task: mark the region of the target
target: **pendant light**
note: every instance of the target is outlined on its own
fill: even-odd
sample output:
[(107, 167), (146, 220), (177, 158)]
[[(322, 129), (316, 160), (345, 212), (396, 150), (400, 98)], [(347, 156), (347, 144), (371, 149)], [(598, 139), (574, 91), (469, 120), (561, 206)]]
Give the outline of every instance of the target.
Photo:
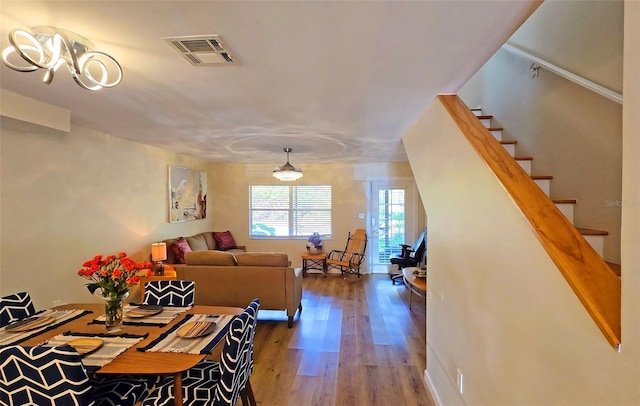
[(292, 150), (291, 148), (287, 147), (283, 149), (287, 156), (287, 160), (285, 164), (279, 167), (276, 167), (273, 171), (273, 176), (278, 179), (282, 181), (294, 181), (302, 177), (303, 173), (302, 169), (295, 167), (289, 163), (289, 154)]

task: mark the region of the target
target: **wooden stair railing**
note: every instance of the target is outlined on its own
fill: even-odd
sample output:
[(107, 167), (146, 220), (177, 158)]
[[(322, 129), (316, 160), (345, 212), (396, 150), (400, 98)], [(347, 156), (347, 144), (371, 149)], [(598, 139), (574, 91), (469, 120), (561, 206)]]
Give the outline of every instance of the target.
[(457, 95), (439, 95), (438, 98), (477, 153), (486, 162), (510, 194), (532, 226), (543, 246), (587, 311), (610, 344), (619, 352), (621, 341), (621, 281), (598, 254), (586, 241), (549, 198), (491, 134)]

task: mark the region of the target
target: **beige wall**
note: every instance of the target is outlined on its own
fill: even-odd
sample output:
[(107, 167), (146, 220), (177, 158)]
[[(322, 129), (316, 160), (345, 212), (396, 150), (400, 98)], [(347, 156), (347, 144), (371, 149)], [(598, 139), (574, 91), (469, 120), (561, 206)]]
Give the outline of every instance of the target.
[[(544, 250), (522, 213), (487, 166), (473, 150), (439, 103), (435, 101), (403, 138), (429, 220), (429, 276), (427, 350), (427, 378), (441, 405), (576, 405), (581, 404), (626, 405), (637, 404), (640, 394), (637, 383), (640, 376), (637, 339), (628, 335), (623, 337), (623, 351), (619, 354), (611, 347)], [(456, 369), (464, 375), (463, 395), (457, 394)], [(638, 310), (624, 302), (622, 311), (637, 319)]]
[[(461, 96), (469, 106), (481, 105), (485, 113), (495, 115), (494, 125), (504, 127), (504, 139), (517, 140), (516, 156), (533, 156), (532, 171), (533, 175), (552, 175), (551, 197), (557, 199), (568, 198), (577, 200), (574, 210), (574, 223), (579, 227), (604, 230), (610, 232), (604, 243), (604, 260), (620, 263), (620, 244), (621, 208), (616, 204), (621, 201), (622, 131), (622, 106), (541, 68), (538, 78), (532, 79), (529, 73), (530, 61), (500, 49), (461, 91)], [(533, 47), (547, 51), (551, 62), (560, 63), (551, 56), (567, 56), (584, 47), (592, 47), (579, 58), (572, 58), (559, 65), (575, 73), (596, 72), (591, 60), (609, 61), (605, 76), (617, 82), (622, 79), (622, 25), (622, 2), (564, 2), (550, 1), (543, 4), (530, 19), (514, 34), (514, 38)], [(599, 29), (600, 24), (588, 24), (599, 17), (612, 29)], [(562, 25), (557, 21), (562, 16)]]
[[(640, 41), (640, 24), (625, 24), (624, 89), (623, 128), (623, 166), (622, 199), (625, 203), (622, 208), (622, 242), (621, 247), (622, 265), (622, 319), (623, 353), (633, 352), (640, 353), (640, 275), (640, 252), (638, 248), (640, 244), (640, 183), (638, 179), (640, 168), (640, 82), (637, 78), (640, 73), (640, 49), (637, 45)], [(640, 1), (627, 1), (625, 5), (625, 21), (640, 21)], [(640, 399), (640, 389), (636, 387), (636, 400)], [(636, 371), (640, 368), (640, 362), (635, 361)], [(636, 383), (640, 381), (636, 376)]]
[(623, 27), (622, 23), (624, 3), (622, 0), (584, 1), (546, 0), (516, 32), (509, 41), (516, 45), (545, 60), (620, 93), (622, 89), (622, 73)]
[[(301, 255), (305, 250), (307, 239), (289, 240), (249, 239), (249, 186), (253, 184), (282, 184), (271, 176), (272, 169), (282, 163), (264, 164), (246, 164), (214, 163), (212, 167), (212, 176), (217, 179), (210, 191), (210, 211), (213, 215), (216, 230), (231, 230), (238, 244), (245, 245), (249, 251), (275, 251), (287, 253), (294, 267), (301, 267)], [(294, 163), (304, 169), (304, 177), (295, 184), (310, 185), (332, 185), (333, 230), (333, 238), (323, 240), (323, 248), (327, 252), (333, 249), (344, 249), (348, 233), (358, 228), (366, 228), (366, 219), (358, 219), (357, 213), (367, 213), (369, 208), (369, 191), (371, 178), (413, 178), (408, 162), (388, 164), (357, 165), (338, 163)], [(424, 215), (421, 209), (418, 217), (421, 227), (424, 223)]]
[[(1, 208), (0, 213), (0, 295), (23, 290), (30, 291), (37, 309), (51, 306), (56, 299), (65, 302), (93, 300), (84, 286), (86, 280), (76, 275), (81, 263), (97, 254), (109, 254), (124, 250), (138, 260), (148, 259), (151, 242), (178, 235), (189, 235), (212, 228), (213, 216), (203, 220), (168, 224), (168, 207), (167, 176), (169, 163), (202, 170), (208, 170), (208, 162), (131, 142), (83, 128), (72, 126), (70, 133), (66, 134), (40, 127), (39, 132), (21, 132), (3, 127), (0, 133)], [(9, 99), (3, 98), (2, 103), (11, 103)], [(213, 179), (209, 176), (209, 191)]]

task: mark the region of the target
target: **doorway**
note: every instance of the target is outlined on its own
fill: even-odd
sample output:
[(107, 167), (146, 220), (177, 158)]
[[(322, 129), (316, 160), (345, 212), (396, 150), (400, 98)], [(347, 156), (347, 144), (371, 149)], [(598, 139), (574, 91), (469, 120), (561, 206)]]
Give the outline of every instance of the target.
[(372, 181), (368, 228), (367, 232), (369, 237), (368, 261), (371, 273), (388, 273), (391, 266), (388, 258), (401, 253), (401, 244), (412, 243), (416, 236), (418, 218), (417, 214), (416, 189), (413, 181)]

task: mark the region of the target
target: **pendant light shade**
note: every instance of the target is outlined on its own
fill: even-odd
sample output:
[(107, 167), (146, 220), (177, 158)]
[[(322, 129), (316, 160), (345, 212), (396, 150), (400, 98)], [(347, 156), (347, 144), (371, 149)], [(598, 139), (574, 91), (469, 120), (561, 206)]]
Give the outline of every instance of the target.
[(283, 149), (287, 156), (287, 160), (285, 164), (279, 167), (276, 167), (273, 171), (273, 176), (278, 179), (282, 181), (295, 181), (303, 176), (302, 169), (293, 167), (289, 162), (289, 154), (292, 150), (291, 148), (287, 147)]

